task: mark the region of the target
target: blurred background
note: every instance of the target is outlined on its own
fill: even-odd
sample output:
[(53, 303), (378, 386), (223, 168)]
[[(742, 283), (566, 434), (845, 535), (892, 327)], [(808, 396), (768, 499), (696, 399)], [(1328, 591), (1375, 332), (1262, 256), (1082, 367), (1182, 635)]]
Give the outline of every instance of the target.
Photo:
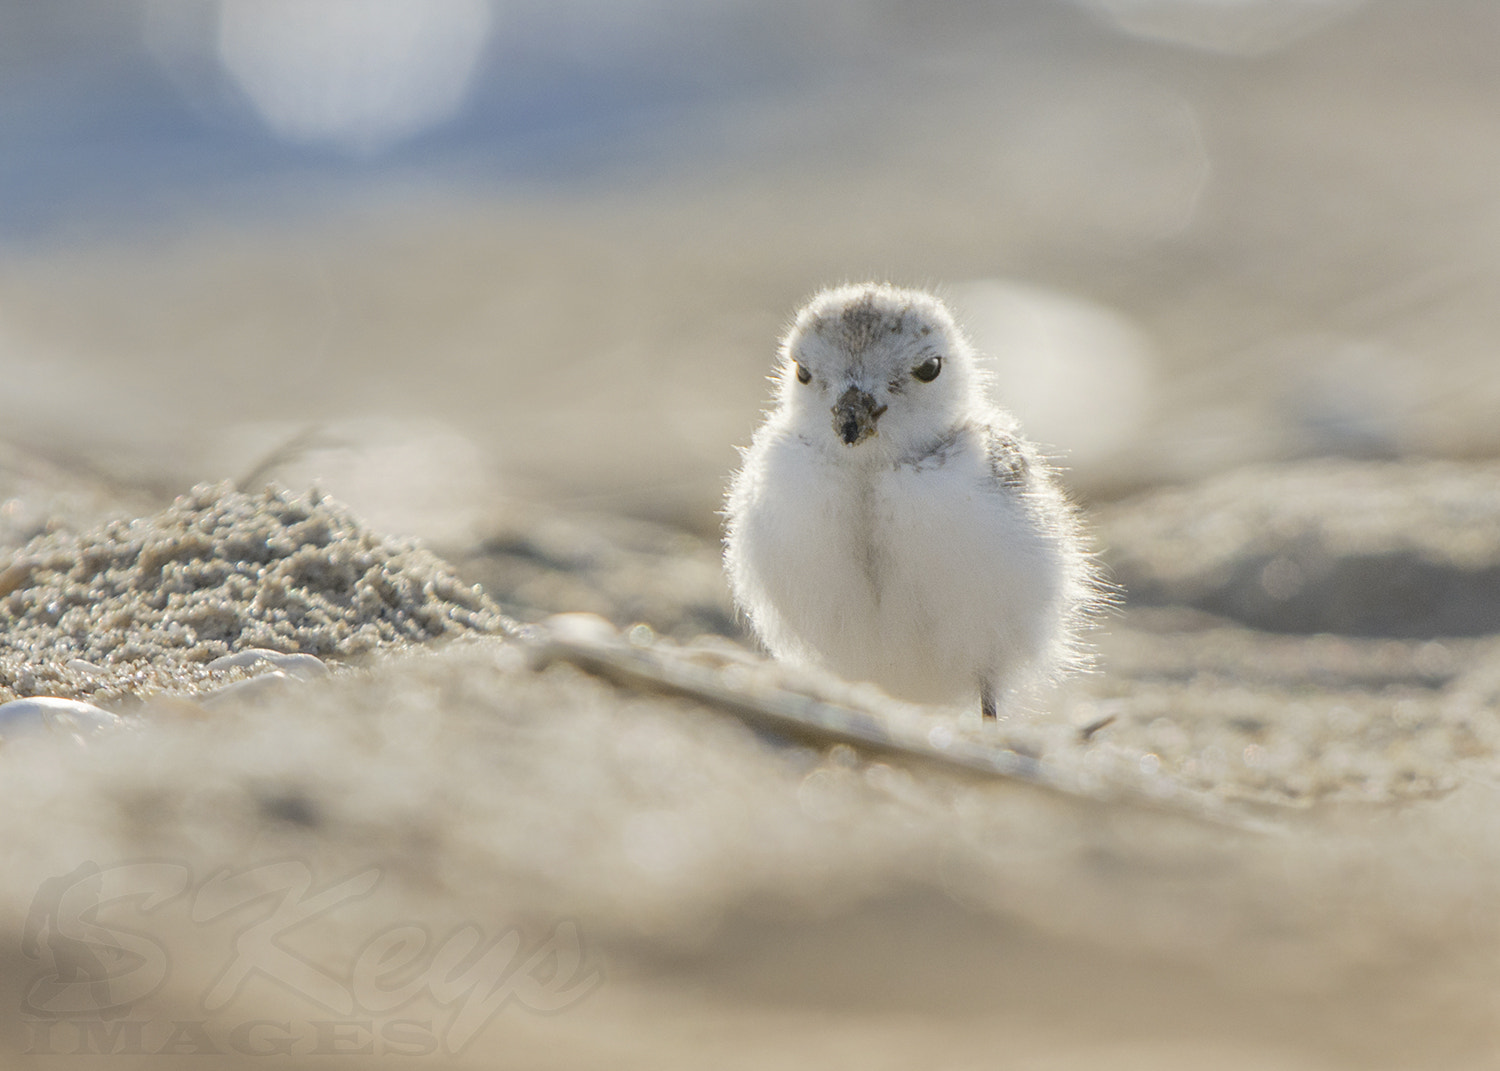
[(1476, 457), (1500, 454), (1500, 300), (1500, 9), (1485, 0), (1027, 0), (1013, 3), (739, 0), (6, 0), (0, 3), (0, 437), (123, 483), (173, 492), (196, 480), (266, 474), (317, 480), (383, 526), (444, 540), (463, 536), (499, 501), (527, 501), (664, 520), (712, 535), (725, 478), (759, 418), (777, 335), (797, 304), (822, 284), (873, 277), (938, 288), (953, 302), (994, 364), (1000, 396), (1071, 469), (1070, 483), (1095, 502), (1259, 460), (1326, 455)]

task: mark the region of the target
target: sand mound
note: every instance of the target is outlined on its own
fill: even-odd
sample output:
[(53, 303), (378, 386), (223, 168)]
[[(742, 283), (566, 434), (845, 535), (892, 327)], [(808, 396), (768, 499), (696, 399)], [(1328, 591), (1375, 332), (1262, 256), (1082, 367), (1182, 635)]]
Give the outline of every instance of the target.
[(1158, 490), (1102, 511), (1100, 522), (1114, 573), (1136, 605), (1187, 605), (1269, 631), (1301, 634), (1325, 632), (1354, 636), (1414, 638), (1478, 636), (1500, 633), (1500, 466), (1441, 461), (1376, 463), (1330, 460), (1299, 465), (1246, 468), (1187, 487)]
[(250, 495), (221, 484), (200, 486), (152, 518), (111, 522), (80, 535), (58, 532), (36, 537), (0, 573), (0, 701), (35, 694), (107, 700), (162, 691), (194, 691), (232, 678), (241, 669), (211, 669), (208, 663), (229, 653), (255, 648), (344, 660), (382, 645), (423, 641), (456, 633), (505, 631), (509, 624), (481, 590), (460, 582), (443, 562), (417, 545), (373, 533), (335, 502), (315, 492), (298, 495), (272, 488)]

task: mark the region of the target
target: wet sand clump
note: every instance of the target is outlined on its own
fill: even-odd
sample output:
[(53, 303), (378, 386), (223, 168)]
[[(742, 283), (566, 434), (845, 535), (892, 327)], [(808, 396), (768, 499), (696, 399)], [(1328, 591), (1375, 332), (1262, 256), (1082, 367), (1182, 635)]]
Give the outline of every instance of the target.
[(111, 521), (78, 535), (62, 531), (40, 535), (15, 553), (0, 573), (0, 701), (35, 694), (106, 701), (158, 692), (191, 692), (230, 678), (210, 663), (234, 652), (255, 649), (347, 660), (383, 645), (423, 641), (464, 632), (504, 632), (507, 622), (481, 590), (461, 582), (442, 561), (418, 545), (372, 532), (336, 502), (315, 491), (297, 494), (271, 488), (250, 495), (221, 484), (199, 486), (153, 517)]

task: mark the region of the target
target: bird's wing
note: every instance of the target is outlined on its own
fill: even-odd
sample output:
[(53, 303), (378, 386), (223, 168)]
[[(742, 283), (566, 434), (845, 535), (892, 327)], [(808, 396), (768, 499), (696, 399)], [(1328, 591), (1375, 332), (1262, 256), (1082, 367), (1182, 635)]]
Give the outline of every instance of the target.
[(1032, 463), (1026, 444), (1010, 431), (992, 425), (984, 429), (983, 440), (987, 463), (994, 478), (1003, 485), (1011, 487), (1022, 487), (1026, 484)]

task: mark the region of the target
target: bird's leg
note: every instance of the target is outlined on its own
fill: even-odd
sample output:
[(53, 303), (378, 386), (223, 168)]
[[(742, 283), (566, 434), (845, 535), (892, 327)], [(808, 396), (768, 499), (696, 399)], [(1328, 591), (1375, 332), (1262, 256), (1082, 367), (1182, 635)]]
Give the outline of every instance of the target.
[(997, 709), (993, 686), (988, 678), (980, 680), (980, 698), (982, 718), (987, 719), (997, 719)]

